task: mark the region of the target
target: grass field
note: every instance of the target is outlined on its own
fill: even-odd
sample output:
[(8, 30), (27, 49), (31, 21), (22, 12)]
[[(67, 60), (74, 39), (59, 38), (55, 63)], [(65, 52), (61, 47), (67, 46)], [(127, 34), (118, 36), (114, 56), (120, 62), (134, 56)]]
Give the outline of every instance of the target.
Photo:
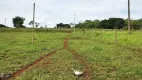
[[(123, 30), (117, 30), (117, 41), (119, 45), (133, 47), (138, 47), (142, 48), (142, 32), (141, 30), (137, 31), (133, 31), (132, 34), (133, 35), (129, 35), (127, 31)], [(72, 36), (86, 38), (95, 40), (100, 41), (101, 39), (101, 30), (97, 29), (93, 30), (88, 30), (83, 32), (83, 31), (79, 29), (80, 30), (76, 30), (78, 31)], [(104, 30), (106, 29), (102, 30), (102, 41), (108, 43), (114, 43), (115, 41), (115, 30)]]
[(0, 62), (1, 66), (0, 67), (0, 72), (12, 72), (16, 70), (17, 70), (25, 65), (26, 65), (32, 62), (36, 59), (42, 56), (55, 49), (57, 49), (62, 48), (63, 40), (66, 35), (66, 33), (62, 32), (55, 32), (57, 33), (51, 32), (46, 32), (36, 31), (35, 34), (35, 44), (32, 44), (32, 32), (31, 31), (13, 30), (6, 30), (8, 31), (4, 31), (0, 32)]
[[(101, 31), (99, 30), (91, 30), (93, 31), (88, 30), (86, 36), (86, 33), (80, 31), (76, 31), (71, 37), (70, 41), (70, 45), (69, 43), (71, 49), (75, 49), (82, 55), (86, 58), (92, 67), (92, 71), (93, 79), (102, 80), (108, 79), (109, 80), (116, 80), (114, 79), (122, 80), (141, 80), (142, 78), (142, 53), (142, 31), (136, 31), (131, 34), (133, 35), (128, 35), (126, 31), (118, 31), (118, 44), (114, 43), (114, 31), (110, 30), (103, 30), (103, 36), (101, 41), (100, 39), (100, 35)], [(97, 35), (94, 35), (95, 34)]]
[[(142, 80), (142, 31), (134, 31), (130, 36), (126, 31), (118, 30), (117, 33), (118, 33), (117, 37), (118, 43), (114, 43), (114, 37), (115, 33), (114, 30), (103, 30), (102, 33), (102, 41), (101, 38), (101, 30), (95, 29), (96, 30), (92, 30), (82, 31), (81, 29), (77, 29), (76, 32), (72, 32), (69, 37), (68, 42), (68, 49), (62, 49), (60, 48), (63, 48), (64, 40), (68, 34), (66, 31), (62, 30), (44, 30), (46, 29), (40, 30), (35, 30), (36, 35), (35, 36), (35, 44), (31, 44), (31, 40), (32, 30), (26, 29), (12, 29), (10, 30), (1, 30), (0, 33), (0, 72), (9, 73), (11, 73), (22, 68), (22, 67), (31, 63), (38, 58), (56, 49), (60, 49), (58, 51), (42, 61), (31, 69), (14, 78), (14, 80), (69, 80), (76, 80), (74, 79), (82, 80), (86, 80), (86, 78), (79, 78), (73, 75), (73, 70), (72, 72), (71, 68), (81, 69), (79, 70), (84, 70), (86, 66), (89, 67), (91, 79), (94, 80)], [(80, 64), (80, 62), (73, 56), (69, 50), (75, 50), (79, 56), (80, 55), (88, 64), (86, 65)]]

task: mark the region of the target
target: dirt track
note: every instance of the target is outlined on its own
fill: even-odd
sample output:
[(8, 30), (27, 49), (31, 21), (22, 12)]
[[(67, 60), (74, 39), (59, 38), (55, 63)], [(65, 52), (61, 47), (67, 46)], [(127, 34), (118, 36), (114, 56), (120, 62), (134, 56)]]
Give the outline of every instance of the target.
[(32, 63), (17, 71), (12, 73), (12, 77), (8, 78), (11, 79), (12, 79), (18, 76), (24, 72), (31, 69), (31, 68), (39, 63), (46, 58), (47, 58), (52, 55), (52, 54), (57, 52), (58, 50), (62, 50), (60, 49), (56, 50), (55, 50), (49, 53), (43, 57), (40, 58), (36, 60)]
[[(92, 69), (89, 69), (88, 65), (90, 64), (82, 57), (84, 56), (82, 56), (78, 54), (77, 54), (76, 50), (72, 50), (68, 49), (68, 46), (69, 36), (67, 36), (64, 41), (64, 49), (67, 49), (73, 56), (73, 58), (74, 56), (76, 60), (77, 59), (81, 65), (83, 65), (85, 70), (84, 71), (85, 75), (83, 76), (85, 76), (85, 80), (91, 80), (92, 79), (91, 72), (90, 70)], [(70, 33), (69, 34), (70, 36)]]
[[(89, 65), (87, 61), (82, 57), (84, 56), (82, 56), (78, 54), (77, 54), (76, 50), (72, 50), (68, 49), (69, 44), (68, 46), (69, 37), (71, 33), (71, 30), (70, 32), (69, 30), (68, 35), (64, 40), (63, 49), (65, 49), (71, 53), (75, 59), (79, 61), (80, 64), (84, 66), (84, 74), (85, 80), (92, 80), (91, 69), (87, 66)], [(33, 66), (37, 65), (38, 64), (46, 58), (50, 57), (51, 56), (55, 53), (60, 50), (63, 50), (61, 49), (57, 49), (59, 50), (55, 50), (40, 58), (36, 60), (32, 63), (15, 72), (12, 73), (12, 77), (8, 78), (10, 79), (14, 79), (13, 78), (17, 77), (24, 72), (33, 68)]]

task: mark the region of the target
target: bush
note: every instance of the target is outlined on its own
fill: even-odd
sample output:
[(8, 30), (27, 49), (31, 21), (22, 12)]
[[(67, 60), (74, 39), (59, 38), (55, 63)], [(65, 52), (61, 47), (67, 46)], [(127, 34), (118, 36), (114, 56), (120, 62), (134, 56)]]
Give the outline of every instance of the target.
[(2, 24), (0, 24), (0, 28), (6, 28), (6, 26)]

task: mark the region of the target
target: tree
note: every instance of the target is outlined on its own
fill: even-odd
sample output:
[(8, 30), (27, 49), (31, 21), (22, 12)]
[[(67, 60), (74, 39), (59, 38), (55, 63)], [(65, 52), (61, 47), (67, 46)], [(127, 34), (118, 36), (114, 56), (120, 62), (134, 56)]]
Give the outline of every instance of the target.
[(62, 23), (60, 23), (56, 25), (58, 29), (59, 28), (63, 28), (64, 24)]
[[(133, 29), (137, 30), (142, 29), (142, 19), (137, 19), (139, 20), (131, 20), (130, 26), (131, 24), (131, 29)], [(125, 25), (124, 29), (128, 29), (128, 25), (127, 27), (128, 23), (128, 19), (125, 19)]]
[(107, 29), (115, 29), (113, 28), (122, 29), (125, 25), (125, 21), (121, 18), (109, 18), (107, 21), (106, 19), (101, 21), (101, 27)]
[(94, 23), (90, 20), (86, 20), (85, 22), (77, 24), (76, 27), (77, 28), (93, 28), (94, 27)]
[(25, 26), (23, 26), (25, 19), (25, 18), (18, 16), (16, 16), (16, 17), (11, 20), (13, 20), (13, 24), (15, 28), (25, 28)]
[(100, 28), (100, 22), (101, 21), (97, 20), (92, 21), (94, 22), (94, 28)]
[(0, 28), (6, 28), (6, 26), (2, 24), (0, 24)]
[(90, 21), (92, 20), (87, 20), (84, 22), (80, 23), (76, 25), (76, 28), (100, 28), (100, 21), (98, 20)]
[(142, 25), (142, 20), (132, 20), (131, 23), (132, 28), (136, 30), (141, 29)]
[[(86, 20), (86, 21), (81, 23), (81, 22), (76, 25), (76, 28), (97, 28), (112, 29), (128, 29), (128, 25), (127, 27), (128, 23), (128, 19), (118, 18), (108, 18), (110, 19), (105, 19), (101, 21), (97, 20), (92, 21), (90, 20)], [(131, 28), (136, 29), (142, 29), (142, 17), (141, 19), (135, 20), (131, 20)]]
[(64, 24), (63, 27), (64, 28), (70, 28), (72, 27), (68, 24)]
[(75, 26), (77, 28), (83, 28), (83, 23), (80, 23)]
[(59, 28), (71, 28), (71, 25), (70, 24), (66, 24), (60, 23), (56, 25), (58, 29)]
[(33, 25), (33, 22), (36, 26), (37, 27), (40, 25), (38, 24), (40, 23), (31, 21), (30, 20), (29, 25)]

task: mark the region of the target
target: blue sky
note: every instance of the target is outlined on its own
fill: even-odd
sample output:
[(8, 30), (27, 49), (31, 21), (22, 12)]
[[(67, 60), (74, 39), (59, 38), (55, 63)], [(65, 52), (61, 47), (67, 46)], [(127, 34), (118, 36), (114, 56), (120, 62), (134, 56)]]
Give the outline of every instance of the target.
[[(61, 22), (66, 23), (73, 23), (74, 17), (75, 12), (76, 14), (76, 23), (81, 22), (87, 19), (93, 20), (97, 19), (101, 20), (106, 18), (115, 17), (127, 18), (127, 1), (129, 0), (2, 0), (0, 4), (0, 8), (1, 12), (0, 17), (0, 24), (5, 24), (4, 19), (5, 18), (7, 18), (7, 25), (9, 26), (13, 26), (12, 23), (12, 18), (16, 16), (21, 16), (25, 18), (26, 18), (24, 25), (26, 25), (27, 26), (29, 21), (32, 20), (32, 14), (33, 2), (35, 2), (37, 6), (36, 7), (36, 15), (35, 20), (41, 24), (41, 26), (46, 25), (49, 27), (54, 27), (56, 24)], [(142, 0), (130, 0), (131, 2), (131, 18), (135, 19), (142, 18)]]

